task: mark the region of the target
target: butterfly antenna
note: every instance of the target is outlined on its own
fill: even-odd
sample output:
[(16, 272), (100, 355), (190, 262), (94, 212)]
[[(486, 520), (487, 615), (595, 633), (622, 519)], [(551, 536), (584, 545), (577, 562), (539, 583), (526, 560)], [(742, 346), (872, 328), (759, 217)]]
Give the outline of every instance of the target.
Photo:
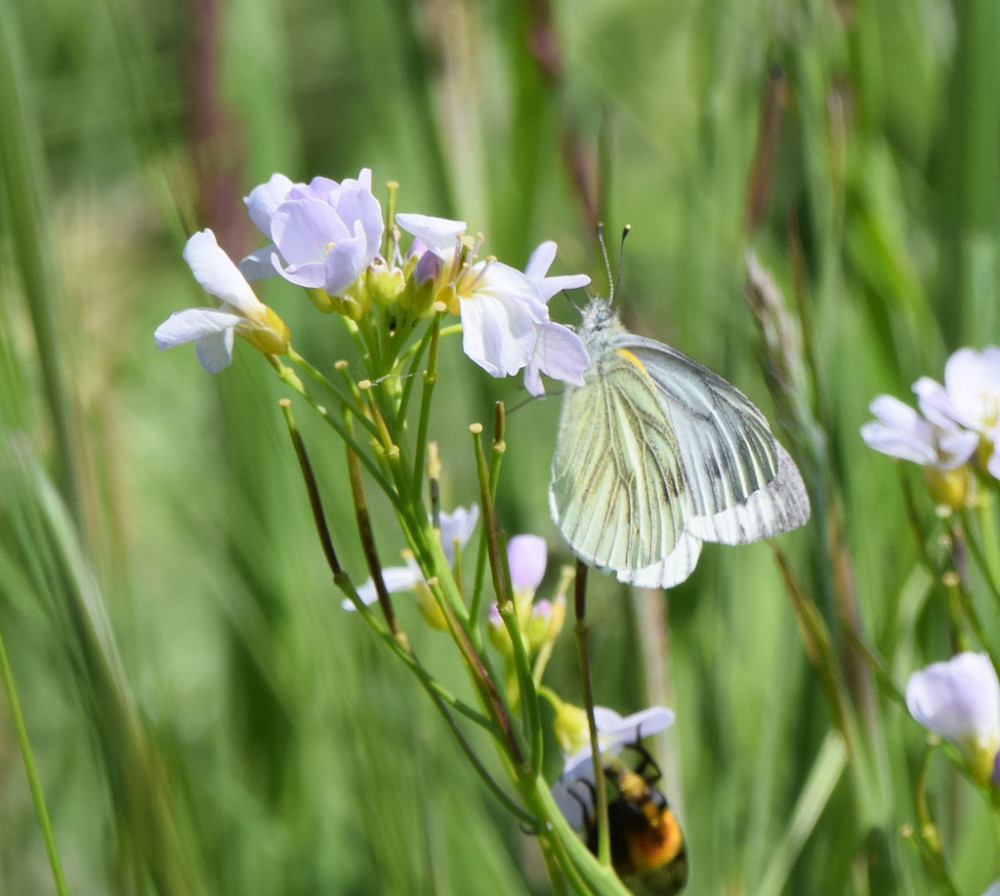
[[(623, 274), (624, 258), (624, 247), (626, 238), (629, 234), (632, 226), (628, 224), (623, 228), (620, 240), (617, 274), (612, 292), (612, 296), (620, 290), (621, 280)], [(605, 259), (607, 262), (607, 257), (605, 252)]]
[(601, 250), (608, 282), (610, 295), (609, 296), (609, 303), (613, 303), (616, 287), (616, 283), (612, 276), (610, 263), (605, 240), (604, 239), (604, 231), (603, 222), (599, 222), (597, 226), (597, 236)]

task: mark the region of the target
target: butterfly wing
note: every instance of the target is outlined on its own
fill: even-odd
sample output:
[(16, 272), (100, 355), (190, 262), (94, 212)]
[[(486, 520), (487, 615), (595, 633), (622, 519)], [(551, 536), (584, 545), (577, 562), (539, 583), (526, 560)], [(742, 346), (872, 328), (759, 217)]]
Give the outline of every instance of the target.
[(809, 516), (808, 497), (793, 461), (775, 440), (763, 415), (740, 391), (713, 372), (668, 346), (621, 331), (602, 344), (586, 374), (586, 385), (567, 394), (564, 402), (550, 490), (552, 516), (577, 555), (587, 563), (615, 571), (620, 580), (646, 587), (670, 587), (686, 579), (696, 564), (702, 540), (740, 543), (768, 537), (802, 524)]
[(763, 414), (742, 392), (722, 377), (677, 350), (656, 341), (624, 333), (617, 340), (619, 349), (633, 353), (659, 389), (661, 404), (676, 434), (687, 486), (684, 531), (702, 540), (732, 544), (746, 543), (779, 534), (804, 524), (810, 516), (809, 500), (800, 473), (785, 449), (776, 441)]
[(589, 564), (616, 572), (620, 580), (646, 586), (659, 586), (663, 580), (675, 584), (690, 575), (700, 550), (700, 541), (685, 534), (683, 524), (685, 477), (674, 429), (664, 412), (657, 384), (637, 367), (634, 359), (618, 352), (602, 352), (587, 372), (585, 386), (568, 391), (564, 400), (550, 489), (550, 507), (554, 519), (578, 557)]

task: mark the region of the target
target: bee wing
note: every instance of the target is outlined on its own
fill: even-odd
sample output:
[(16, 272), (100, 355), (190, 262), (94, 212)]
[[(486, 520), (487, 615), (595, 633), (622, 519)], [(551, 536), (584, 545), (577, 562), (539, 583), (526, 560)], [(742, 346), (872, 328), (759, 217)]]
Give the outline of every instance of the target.
[(611, 351), (598, 358), (584, 385), (565, 394), (549, 495), (551, 515), (577, 555), (588, 564), (615, 571), (620, 580), (648, 587), (669, 587), (684, 580), (693, 569), (700, 550), (700, 541), (684, 532), (686, 481), (674, 428), (664, 412), (658, 386), (630, 357)]
[(802, 478), (793, 460), (775, 439), (763, 414), (744, 394), (723, 378), (670, 346), (624, 333), (618, 347), (633, 354), (660, 390), (661, 405), (674, 430), (686, 482), (683, 530), (699, 539), (730, 544), (746, 543), (775, 535), (803, 525), (810, 516), (810, 505)]

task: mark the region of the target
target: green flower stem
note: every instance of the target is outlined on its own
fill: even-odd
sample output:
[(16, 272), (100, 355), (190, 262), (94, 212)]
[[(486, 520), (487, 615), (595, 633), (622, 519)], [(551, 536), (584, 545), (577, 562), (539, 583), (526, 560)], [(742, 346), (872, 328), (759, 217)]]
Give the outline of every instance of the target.
[[(998, 608), (1000, 608), (1000, 571), (998, 567), (1000, 560), (997, 556), (997, 552), (1000, 547), (997, 543), (998, 534), (995, 523), (993, 502), (983, 499), (976, 510), (982, 540), (975, 538), (974, 530), (970, 527), (967, 512), (963, 510), (961, 514), (964, 532), (968, 533), (967, 543), (973, 556), (981, 570)], [(984, 547), (992, 548), (984, 551)]]
[(306, 486), (314, 521), (328, 565), (335, 576), (343, 572), (338, 560), (326, 520), (318, 485), (303, 440), (295, 422), (291, 408), (291, 400), (286, 398), (279, 401), (300, 467), (300, 471)]
[(432, 398), (438, 378), (437, 366), (439, 341), (438, 336), (440, 325), (441, 313), (435, 315), (430, 328), (430, 339), (428, 352), (427, 365), (423, 373), (423, 386), (419, 413), (412, 478), (413, 482), (412, 489), (415, 498), (418, 498), (423, 480), (425, 454)]
[[(369, 473), (394, 505), (398, 512), (401, 508), (400, 499), (387, 478), (364, 451), (364, 449), (341, 422), (329, 414), (326, 408), (315, 401), (308, 393), (292, 369), (284, 365), (273, 356), (267, 356), (279, 374), (279, 379), (300, 395), (341, 438), (345, 444), (356, 452)], [(367, 421), (367, 425), (371, 426), (371, 421)]]
[[(470, 618), (475, 620), (480, 618), (486, 578), (486, 572), (488, 556), (488, 550), (485, 529), (483, 529), (479, 537), (473, 584), (472, 596), (470, 600), (469, 611)], [(474, 626), (473, 630), (478, 641), (477, 647), (482, 647), (482, 635), (479, 626)]]
[(931, 815), (927, 799), (926, 780), (933, 748), (933, 741), (929, 740), (917, 776), (914, 796), (918, 820), (918, 828), (915, 841), (919, 847), (921, 856), (928, 871), (946, 896), (959, 896), (946, 866), (940, 840), (940, 832)]
[(539, 775), (532, 781), (526, 781), (522, 790), (526, 805), (548, 824), (547, 838), (552, 845), (569, 882), (578, 893), (600, 896), (631, 896), (609, 865), (602, 864), (590, 851), (566, 820), (554, 799), (543, 777)]
[[(438, 600), (450, 632), (466, 664), (467, 669), (485, 705), (491, 713), (502, 733), (501, 744), (505, 755), (520, 768), (524, 765), (524, 749), (518, 732), (513, 725), (511, 712), (502, 691), (497, 689), (495, 676), (490, 672), (485, 661), (474, 648), (466, 632), (458, 623), (451, 612), (447, 602)], [(437, 587), (437, 582), (429, 583), (433, 592)]]
[(481, 762), (449, 711), (454, 710), (469, 719), (481, 728), (491, 733), (495, 741), (505, 749), (509, 746), (509, 733), (500, 733), (490, 720), (466, 704), (440, 685), (425, 669), (414, 654), (408, 643), (397, 637), (361, 600), (346, 573), (334, 574), (335, 584), (352, 602), (365, 621), (375, 633), (416, 676), (418, 680), (444, 718), (449, 728), (478, 775), (504, 808), (524, 824), (534, 825), (537, 821), (507, 795)]
[(525, 726), (530, 744), (530, 768), (538, 770), (542, 754), (542, 734), (540, 709), (525, 645), (518, 626), (515, 607), (511, 595), (510, 578), (506, 554), (501, 542), (493, 501), (491, 486), (492, 481), (481, 440), (482, 426), (474, 423), (470, 428), (473, 438), (482, 510), (482, 520), (494, 590), (500, 615), (511, 638), (516, 672), (520, 690)]
[(379, 604), (388, 627), (393, 636), (400, 641), (408, 652), (412, 652), (408, 638), (399, 625), (382, 573), (382, 569), (374, 539), (364, 486), (360, 461), (356, 453), (349, 446), (346, 451), (350, 483), (358, 530), (370, 575), (374, 584)]
[(61, 896), (68, 896), (68, 891), (62, 869), (41, 783), (38, 775), (28, 734), (16, 689), (3, 638), (0, 631), (0, 668), (21, 753), (37, 818), (41, 829), (47, 854), (57, 893)]
[(574, 630), (577, 644), (584, 704), (587, 714), (596, 798), (596, 813), (598, 833), (598, 858), (603, 866), (611, 866), (607, 792), (595, 716), (592, 680), (590, 672), (589, 631), (585, 616), (588, 567), (581, 560), (577, 560), (574, 588), (575, 623)]
[(977, 514), (982, 535), (982, 545), (986, 550), (980, 551), (977, 557), (981, 562), (985, 554), (983, 565), (993, 592), (1000, 602), (1000, 548), (1000, 534), (998, 534), (995, 514), (996, 506), (992, 491), (981, 496), (977, 509)]
[[(399, 419), (405, 419), (409, 406), (414, 386), (418, 380), (418, 369), (424, 354), (430, 344), (432, 336), (436, 339), (440, 331), (438, 326), (432, 326), (427, 328), (421, 340), (404, 353), (399, 362), (400, 369), (408, 363), (407, 371), (403, 378), (401, 394), (399, 402)], [(423, 380), (422, 375), (419, 379)]]
[(552, 844), (548, 838), (539, 838), (539, 844), (543, 859), (545, 863), (554, 896), (568, 896), (569, 892), (566, 881), (566, 875), (561, 866)]
[(425, 688), (448, 707), (454, 710), (485, 730), (492, 731), (493, 727), (487, 717), (455, 696), (452, 692), (442, 686), (393, 635), (386, 625), (360, 598), (348, 575), (343, 572), (334, 575), (334, 582), (337, 587), (353, 604), (356, 610), (374, 632), (378, 638), (388, 645), (393, 652), (417, 677)]
[(530, 745), (529, 762), (530, 767), (536, 770), (540, 768), (543, 754), (543, 734), (538, 696), (535, 689), (528, 656), (523, 637), (520, 631), (515, 606), (512, 599), (498, 605), (499, 614), (511, 639), (514, 663), (521, 699), (525, 728), (528, 733)]
[[(351, 412), (354, 416), (369, 432), (373, 436), (377, 437), (378, 433), (374, 423), (363, 412), (359, 393), (356, 387), (346, 374), (346, 362), (338, 362), (338, 369), (347, 380), (349, 391), (345, 392), (290, 346), (287, 350), (288, 357), (314, 380), (329, 391), (337, 400), (341, 407)], [(293, 387), (303, 395), (303, 387)]]
[[(498, 486), (501, 462), (504, 456), (506, 445), (504, 440), (506, 415), (503, 403), (498, 401), (495, 406), (495, 419), (494, 438), (491, 448), (491, 463), (489, 469), (489, 492), (491, 499), (491, 505), (495, 502)], [(470, 617), (475, 620), (480, 618), (485, 582), (485, 575), (488, 556), (488, 546), (485, 525), (479, 543), (472, 597), (470, 601)], [(481, 645), (481, 633), (478, 627), (473, 630)]]

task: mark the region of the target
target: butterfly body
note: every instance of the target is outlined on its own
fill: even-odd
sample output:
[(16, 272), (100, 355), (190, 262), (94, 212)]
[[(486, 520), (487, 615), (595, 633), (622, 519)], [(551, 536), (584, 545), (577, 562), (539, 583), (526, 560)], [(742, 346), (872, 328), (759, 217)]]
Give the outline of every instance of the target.
[(670, 587), (686, 579), (695, 566), (703, 540), (737, 544), (768, 537), (803, 524), (809, 517), (809, 503), (801, 477), (787, 452), (777, 443), (764, 416), (745, 395), (721, 377), (675, 349), (625, 330), (608, 300), (594, 299), (584, 311), (579, 333), (591, 359), (583, 384), (565, 392), (549, 493), (551, 514), (576, 555), (589, 564), (615, 573), (619, 580), (646, 587)]

